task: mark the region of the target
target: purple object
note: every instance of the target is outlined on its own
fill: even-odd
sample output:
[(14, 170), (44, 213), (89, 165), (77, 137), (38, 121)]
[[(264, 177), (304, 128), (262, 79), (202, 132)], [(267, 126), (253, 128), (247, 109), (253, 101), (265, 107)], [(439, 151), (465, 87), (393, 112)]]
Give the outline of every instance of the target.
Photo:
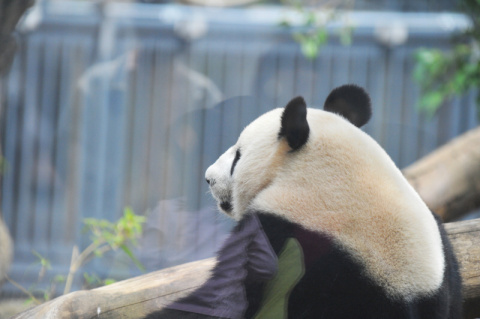
[(249, 214), (240, 221), (229, 236), (220, 250), (217, 259), (217, 263), (212, 272), (212, 276), (205, 284), (188, 296), (171, 304), (166, 308), (231, 319), (238, 319), (242, 318), (248, 306), (245, 289), (245, 282), (248, 273), (249, 280), (260, 281), (266, 281), (272, 278), (276, 274), (278, 267), (277, 257), (268, 240), (258, 219), (255, 214)]

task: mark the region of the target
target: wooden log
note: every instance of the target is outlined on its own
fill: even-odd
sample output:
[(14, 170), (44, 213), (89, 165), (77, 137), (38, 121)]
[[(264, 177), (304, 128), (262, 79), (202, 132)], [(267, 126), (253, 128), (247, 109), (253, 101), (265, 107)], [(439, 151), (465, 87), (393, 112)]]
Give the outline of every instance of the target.
[(8, 230), (3, 221), (0, 212), (0, 287), (1, 287), (7, 274), (11, 264), (13, 255), (13, 246), (11, 238)]
[(172, 300), (185, 295), (197, 287), (201, 286), (209, 276), (209, 271), (214, 265), (214, 259), (210, 258), (165, 269), (122, 281), (113, 284), (88, 291), (78, 291), (70, 293), (28, 310), (12, 318), (24, 319), (85, 318), (119, 318), (126, 319), (140, 318), (154, 309), (158, 309)]
[(480, 207), (480, 126), (460, 136), (421, 159), (403, 170), (404, 175), (411, 184), (417, 191), (430, 209), (440, 215), (444, 221), (451, 221), (460, 216)]
[(480, 297), (480, 219), (476, 219), (474, 220), (450, 223), (446, 223), (445, 227), (450, 239), (455, 252), (459, 261), (463, 282), (463, 293), (465, 299), (472, 299)]
[[(175, 299), (188, 293), (205, 282), (214, 263), (214, 259), (207, 259), (154, 272), (141, 276), (89, 291), (80, 291), (71, 293), (31, 309), (16, 316), (15, 319), (28, 319), (81, 318), (123, 318), (127, 319), (142, 318), (145, 314), (160, 308)], [(464, 296), (467, 301), (475, 300), (480, 297), (480, 219), (446, 224), (446, 228), (458, 257), (464, 285)], [(474, 311), (469, 318), (480, 317), (478, 310)]]
[(459, 261), (460, 270), (462, 275), (463, 285), (463, 293), (465, 301), (464, 306), (464, 318), (469, 319), (480, 318), (480, 219), (444, 224)]

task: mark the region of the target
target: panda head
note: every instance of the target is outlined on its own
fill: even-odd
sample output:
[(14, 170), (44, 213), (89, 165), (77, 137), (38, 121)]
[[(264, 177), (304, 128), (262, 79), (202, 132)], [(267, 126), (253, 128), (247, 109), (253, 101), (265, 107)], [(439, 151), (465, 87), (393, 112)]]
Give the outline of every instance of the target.
[(257, 196), (273, 182), (284, 165), (288, 165), (290, 161), (310, 151), (304, 146), (309, 144), (309, 135), (318, 133), (310, 128), (309, 121), (319, 122), (321, 126), (335, 127), (339, 132), (345, 125), (355, 130), (367, 123), (371, 116), (370, 98), (363, 89), (355, 85), (344, 85), (333, 90), (326, 99), (324, 107), (325, 111), (317, 110), (308, 110), (311, 119), (307, 119), (307, 106), (303, 98), (299, 97), (294, 98), (282, 109), (275, 109), (261, 116), (244, 129), (235, 145), (231, 147), (212, 165), (206, 170), (206, 179), (210, 186), (211, 193), (217, 202), (220, 210), (234, 219), (240, 219)]
[(275, 109), (262, 115), (245, 128), (239, 137), (237, 143), (227, 150), (206, 172), (206, 179), (221, 211), (238, 221), (249, 212), (258, 211), (278, 216), (308, 229), (329, 235), (346, 251), (365, 266), (366, 274), (387, 292), (393, 298), (409, 299), (430, 294), (442, 284), (445, 263), (439, 230), (432, 214), (383, 149), (369, 136), (360, 129), (371, 117), (370, 99), (363, 89), (354, 85), (346, 85), (333, 90), (325, 101), (324, 110), (307, 108), (302, 97), (293, 98), (283, 109)]

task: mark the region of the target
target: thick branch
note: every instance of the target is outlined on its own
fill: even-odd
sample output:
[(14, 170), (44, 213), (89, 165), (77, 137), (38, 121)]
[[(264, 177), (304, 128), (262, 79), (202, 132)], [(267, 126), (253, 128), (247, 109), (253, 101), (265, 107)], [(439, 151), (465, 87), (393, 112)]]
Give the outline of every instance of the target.
[(466, 299), (480, 298), (480, 219), (473, 220), (444, 224), (460, 264), (460, 269), (463, 281), (463, 292)]
[(409, 181), (430, 208), (442, 217), (446, 221), (450, 221), (475, 209), (480, 208), (480, 126), (457, 138), (406, 168), (403, 173)]
[[(74, 292), (56, 299), (18, 315), (14, 318), (18, 319), (51, 318), (96, 318), (99, 311), (99, 318), (140, 318), (147, 313), (157, 309), (175, 299), (186, 294), (202, 284), (208, 276), (209, 272), (214, 263), (214, 259), (207, 259), (155, 272), (89, 291)], [(473, 300), (480, 297), (480, 219), (475, 220), (446, 224), (446, 228), (458, 257), (460, 263), (464, 286), (464, 296), (467, 300)], [(477, 312), (476, 316), (480, 316)]]

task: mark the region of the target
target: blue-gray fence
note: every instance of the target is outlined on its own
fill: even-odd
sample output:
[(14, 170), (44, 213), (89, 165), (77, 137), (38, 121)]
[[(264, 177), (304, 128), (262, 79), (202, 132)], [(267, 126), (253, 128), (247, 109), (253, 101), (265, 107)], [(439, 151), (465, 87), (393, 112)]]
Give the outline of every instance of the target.
[[(231, 224), (216, 213), (203, 178), (204, 171), (235, 139), (246, 124), (260, 114), (274, 107), (283, 107), (292, 96), (303, 95), (310, 105), (321, 107), (326, 96), (332, 88), (345, 83), (358, 83), (370, 92), (374, 108), (373, 120), (365, 128), (388, 152), (400, 167), (404, 167), (454, 137), (477, 125), (473, 93), (447, 103), (433, 119), (425, 119), (416, 109), (420, 88), (412, 81), (413, 53), (421, 46), (448, 48), (450, 36), (468, 23), (463, 16), (452, 14), (408, 14), (357, 12), (349, 14), (355, 28), (352, 46), (342, 46), (335, 35), (343, 22), (332, 22), (327, 29), (332, 37), (315, 60), (305, 59), (289, 31), (278, 25), (288, 15), (277, 7), (259, 7), (251, 9), (209, 9), (174, 5), (124, 4), (96, 5), (88, 2), (46, 2), (32, 10), (19, 29), (19, 49), (10, 74), (4, 83), (1, 147), (7, 164), (2, 177), (1, 210), (15, 242), (15, 258), (10, 277), (28, 285), (37, 280), (34, 251), (48, 258), (53, 265), (52, 274), (67, 272), (73, 246), (86, 247), (89, 238), (82, 231), (82, 220), (87, 217), (103, 218), (113, 221), (120, 217), (125, 206), (131, 206), (136, 213), (148, 215), (144, 236), (135, 252), (150, 270), (213, 255)], [(103, 276), (127, 276), (132, 274), (124, 258), (115, 254), (93, 264), (89, 269)], [(389, 39), (400, 40), (396, 45), (389, 45)]]

